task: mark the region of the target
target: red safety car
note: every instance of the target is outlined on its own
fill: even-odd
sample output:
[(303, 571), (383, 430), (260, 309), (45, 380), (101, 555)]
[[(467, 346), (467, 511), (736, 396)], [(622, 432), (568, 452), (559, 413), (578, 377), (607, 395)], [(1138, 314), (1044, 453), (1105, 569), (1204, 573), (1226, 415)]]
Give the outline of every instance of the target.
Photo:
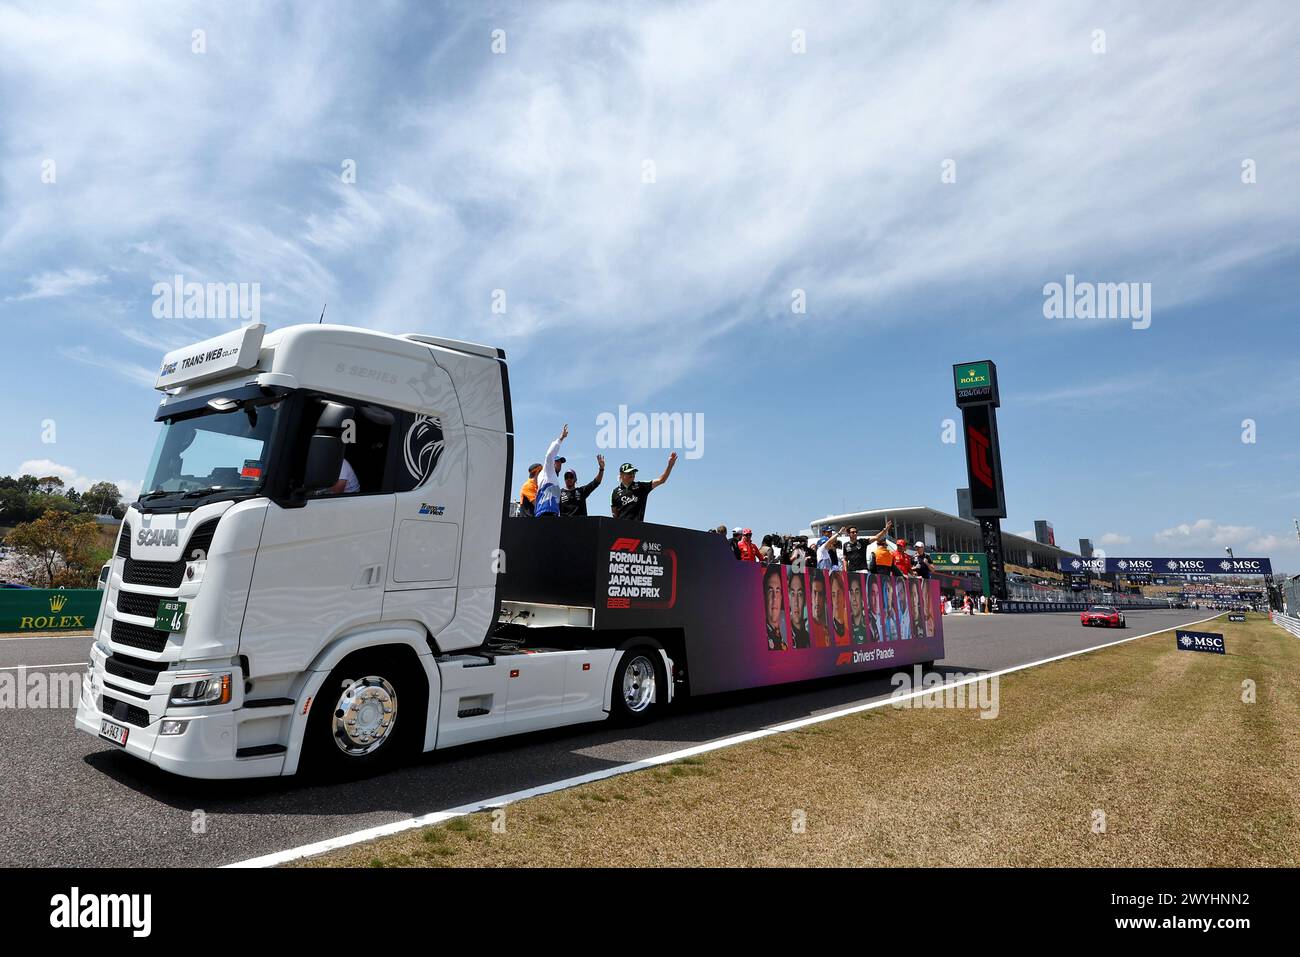
[(1126, 627), (1125, 617), (1121, 611), (1114, 607), (1098, 605), (1090, 608), (1082, 612), (1080, 620), (1082, 626)]

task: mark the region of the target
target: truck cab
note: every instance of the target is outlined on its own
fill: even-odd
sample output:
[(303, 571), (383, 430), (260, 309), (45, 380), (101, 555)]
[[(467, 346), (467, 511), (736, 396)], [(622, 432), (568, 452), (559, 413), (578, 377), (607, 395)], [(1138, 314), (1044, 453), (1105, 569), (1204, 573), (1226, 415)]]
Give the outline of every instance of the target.
[[(257, 324), (168, 354), (158, 376), (160, 430), (140, 497), (127, 511), (110, 568), (76, 726), (162, 768), (197, 777), (240, 777), (294, 773), (306, 756), (328, 765), (364, 765), (380, 752), (419, 751), (497, 734), (507, 722), (505, 682), (516, 672), (518, 730), (531, 729), (548, 710), (522, 688), (546, 669), (599, 668), (603, 687), (610, 663), (570, 649), (559, 656), (584, 660), (499, 663), (500, 655), (479, 653), (496, 620), (500, 536), (511, 469), (512, 429), (504, 355), (494, 348), (415, 334), (400, 336), (334, 325), (299, 325), (270, 333)], [(602, 696), (594, 684), (568, 702), (603, 717)]]

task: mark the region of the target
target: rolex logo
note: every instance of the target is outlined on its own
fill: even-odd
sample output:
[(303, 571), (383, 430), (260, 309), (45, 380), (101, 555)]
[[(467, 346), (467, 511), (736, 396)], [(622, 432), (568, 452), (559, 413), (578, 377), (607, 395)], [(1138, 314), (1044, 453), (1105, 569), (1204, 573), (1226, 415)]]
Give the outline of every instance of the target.
[(66, 596), (62, 595), (55, 595), (50, 598), (49, 603), (51, 612), (60, 612), (65, 605), (67, 600)]

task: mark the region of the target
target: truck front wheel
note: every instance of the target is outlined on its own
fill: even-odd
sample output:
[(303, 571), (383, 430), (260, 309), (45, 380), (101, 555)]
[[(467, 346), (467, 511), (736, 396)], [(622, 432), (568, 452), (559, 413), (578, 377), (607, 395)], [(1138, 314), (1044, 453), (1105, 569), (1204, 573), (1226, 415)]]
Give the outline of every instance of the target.
[(368, 774), (391, 766), (400, 756), (416, 728), (415, 699), (417, 682), (411, 681), (401, 662), (391, 655), (369, 654), (346, 660), (333, 670), (321, 688), (308, 721), (305, 754), (308, 770), (332, 777)]
[(629, 724), (646, 722), (656, 716), (667, 696), (667, 688), (662, 657), (656, 649), (650, 646), (636, 646), (624, 652), (616, 669), (613, 683), (611, 718), (618, 723)]

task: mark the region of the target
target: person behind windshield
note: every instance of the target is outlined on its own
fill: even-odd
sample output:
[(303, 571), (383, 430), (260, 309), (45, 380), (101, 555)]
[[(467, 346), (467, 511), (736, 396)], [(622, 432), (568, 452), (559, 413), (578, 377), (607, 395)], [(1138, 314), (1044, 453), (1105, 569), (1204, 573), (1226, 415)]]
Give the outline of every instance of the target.
[(345, 457), (341, 463), (339, 479), (333, 486), (325, 490), (325, 494), (348, 494), (360, 491), (360, 485), (356, 473)]

